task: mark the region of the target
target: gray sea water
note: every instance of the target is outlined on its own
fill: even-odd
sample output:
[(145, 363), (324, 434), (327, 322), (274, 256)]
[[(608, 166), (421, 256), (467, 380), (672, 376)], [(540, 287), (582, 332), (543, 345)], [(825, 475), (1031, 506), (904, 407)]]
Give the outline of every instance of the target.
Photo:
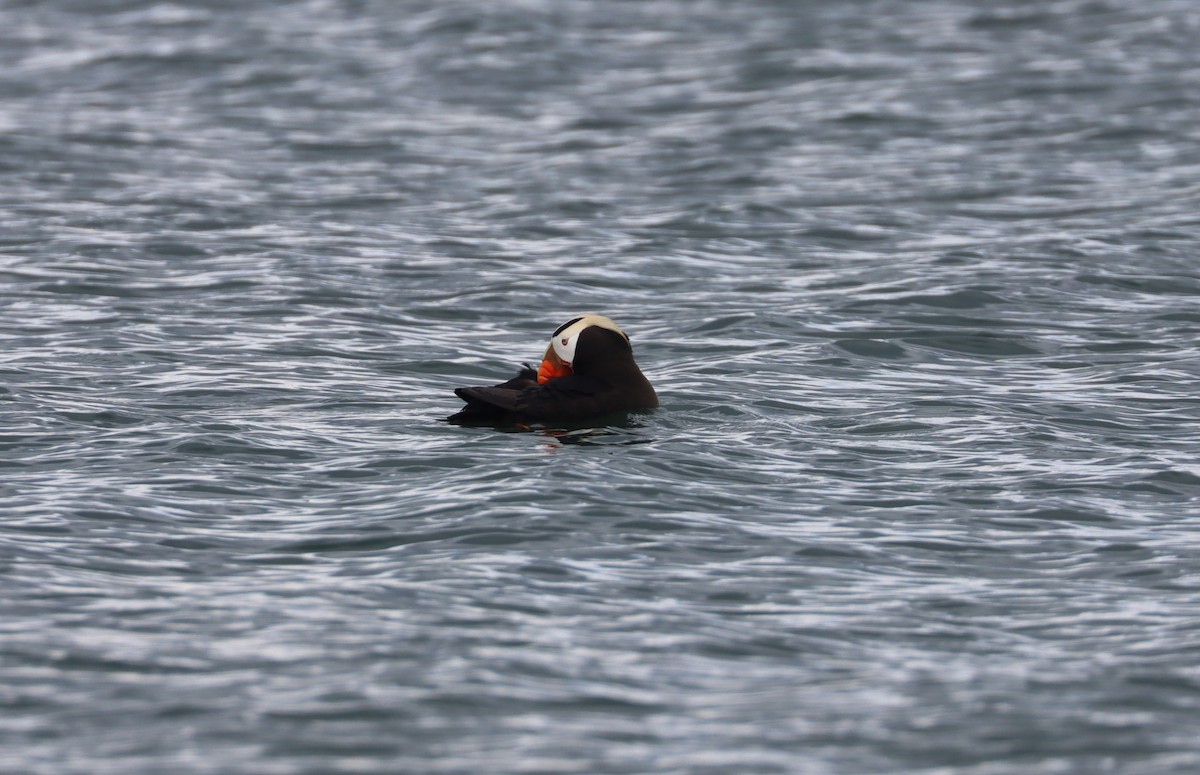
[[(7, 0), (0, 10), (0, 772), (13, 775), (241, 773), (958, 775), (1200, 772), (1200, 8), (1190, 0), (905, 1), (324, 0)], [(627, 329), (663, 407), (616, 427), (518, 432), (448, 426), (456, 386), (507, 380), (569, 316), (591, 309)]]

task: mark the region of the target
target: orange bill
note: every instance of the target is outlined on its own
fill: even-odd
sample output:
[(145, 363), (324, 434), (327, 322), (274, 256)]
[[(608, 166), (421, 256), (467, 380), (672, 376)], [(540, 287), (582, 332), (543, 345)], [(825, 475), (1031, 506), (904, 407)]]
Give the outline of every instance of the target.
[(542, 385), (551, 380), (569, 375), (573, 373), (570, 365), (565, 362), (554, 352), (553, 348), (548, 348), (540, 365), (537, 374), (537, 382)]

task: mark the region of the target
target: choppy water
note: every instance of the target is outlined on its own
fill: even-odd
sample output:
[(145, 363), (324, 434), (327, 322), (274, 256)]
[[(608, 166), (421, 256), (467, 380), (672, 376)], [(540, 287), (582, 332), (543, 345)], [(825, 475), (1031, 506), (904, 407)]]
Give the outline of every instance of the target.
[[(0, 5), (0, 772), (11, 773), (1192, 773), (1200, 771), (1200, 267), (1200, 10), (1191, 0), (1018, 2), (640, 2), (179, 2), (32, 0)], [(449, 427), (453, 386), (500, 381), (541, 352), (550, 330), (581, 309), (603, 311), (625, 326), (664, 406), (626, 426), (565, 434)]]

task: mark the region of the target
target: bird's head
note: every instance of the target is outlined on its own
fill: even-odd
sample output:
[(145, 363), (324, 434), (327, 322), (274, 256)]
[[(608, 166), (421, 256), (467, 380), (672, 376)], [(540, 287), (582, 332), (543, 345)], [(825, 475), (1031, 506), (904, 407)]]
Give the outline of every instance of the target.
[(592, 312), (571, 319), (558, 328), (552, 336), (537, 373), (537, 381), (542, 384), (552, 379), (588, 371), (590, 365), (597, 362), (604, 353), (613, 349), (629, 353), (633, 352), (628, 335), (609, 318)]

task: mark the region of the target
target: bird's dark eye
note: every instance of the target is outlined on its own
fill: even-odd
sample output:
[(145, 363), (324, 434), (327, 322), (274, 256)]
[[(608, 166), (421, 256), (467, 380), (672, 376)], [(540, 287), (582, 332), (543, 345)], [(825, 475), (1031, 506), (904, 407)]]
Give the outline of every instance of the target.
[(560, 326), (560, 327), (553, 332), (552, 338), (560, 334), (564, 330), (582, 319), (582, 317), (577, 317)]

